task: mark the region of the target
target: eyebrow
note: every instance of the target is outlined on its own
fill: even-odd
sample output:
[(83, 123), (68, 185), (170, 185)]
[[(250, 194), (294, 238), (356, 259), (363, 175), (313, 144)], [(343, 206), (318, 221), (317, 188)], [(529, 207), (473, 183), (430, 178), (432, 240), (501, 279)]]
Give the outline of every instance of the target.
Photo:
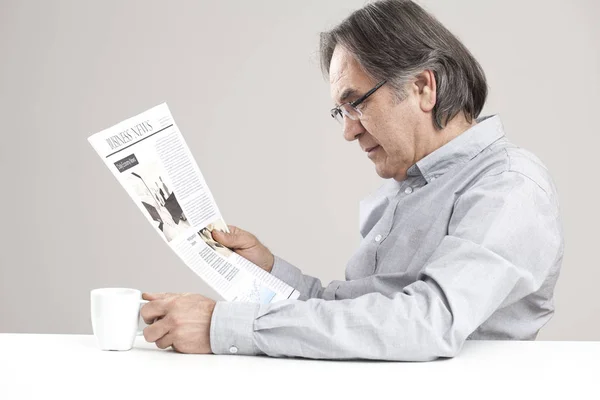
[(345, 101), (346, 100), (352, 96), (356, 95), (357, 91), (356, 89), (352, 88), (346, 88), (342, 93), (340, 97), (340, 103), (338, 104), (343, 104)]

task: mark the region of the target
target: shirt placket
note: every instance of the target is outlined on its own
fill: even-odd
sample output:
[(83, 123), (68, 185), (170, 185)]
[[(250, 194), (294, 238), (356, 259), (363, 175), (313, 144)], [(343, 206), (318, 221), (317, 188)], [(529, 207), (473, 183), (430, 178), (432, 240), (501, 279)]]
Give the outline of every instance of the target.
[(405, 198), (412, 195), (416, 189), (420, 187), (425, 180), (421, 177), (416, 177), (418, 178), (407, 179), (400, 187), (397, 194), (390, 203), (390, 212), (386, 213), (384, 217), (386, 219), (383, 224), (380, 224), (377, 228), (372, 240), (375, 247), (374, 252), (374, 258), (375, 256), (373, 272), (374, 274), (378, 269), (378, 250), (390, 233), (393, 225), (398, 206)]

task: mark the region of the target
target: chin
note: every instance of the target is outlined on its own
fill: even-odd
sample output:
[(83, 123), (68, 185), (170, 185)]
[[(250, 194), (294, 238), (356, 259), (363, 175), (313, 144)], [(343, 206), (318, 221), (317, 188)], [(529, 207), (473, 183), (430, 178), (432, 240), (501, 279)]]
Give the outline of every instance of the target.
[(390, 179), (392, 178), (398, 181), (402, 181), (406, 179), (407, 177), (407, 172), (406, 170), (400, 171), (400, 173), (397, 172), (399, 171), (392, 171), (388, 169), (384, 168), (381, 168), (377, 165), (375, 166), (377, 174), (382, 178), (385, 179)]
[(377, 173), (381, 178), (386, 179), (393, 178), (394, 176), (394, 174), (384, 168), (380, 168), (380, 167), (376, 165), (375, 168)]

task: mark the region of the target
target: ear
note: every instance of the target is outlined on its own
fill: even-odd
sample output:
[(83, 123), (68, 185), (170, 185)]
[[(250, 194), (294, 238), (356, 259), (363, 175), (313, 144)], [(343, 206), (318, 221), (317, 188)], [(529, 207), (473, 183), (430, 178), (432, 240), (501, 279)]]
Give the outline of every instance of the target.
[(424, 70), (415, 77), (414, 86), (413, 86), (415, 93), (417, 96), (420, 108), (425, 112), (431, 112), (436, 103), (436, 81), (435, 76), (432, 70)]

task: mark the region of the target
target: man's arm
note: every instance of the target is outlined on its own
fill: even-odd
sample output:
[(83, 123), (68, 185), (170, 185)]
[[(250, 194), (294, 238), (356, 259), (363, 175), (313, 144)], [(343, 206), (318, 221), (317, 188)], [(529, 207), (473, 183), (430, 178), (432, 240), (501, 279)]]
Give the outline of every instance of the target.
[(301, 295), (300, 299), (305, 300), (309, 298), (320, 297), (323, 295), (323, 288), (319, 280), (310, 276), (302, 274), (300, 270), (284, 260), (273, 255), (269, 249), (259, 241), (257, 237), (249, 232), (232, 225), (229, 225), (229, 233), (216, 230), (212, 230), (212, 239), (234, 251), (238, 254), (247, 259), (266, 271), (269, 272), (289, 285), (300, 291)]
[(281, 258), (274, 256), (274, 262), (271, 274), (275, 276), (279, 279), (298, 290), (300, 294), (299, 300), (306, 300), (312, 298), (323, 298), (325, 288), (322, 285), (320, 280), (311, 276), (303, 274), (301, 270)]
[(516, 172), (507, 171), (499, 175), (484, 178), (458, 199), (445, 237), (428, 262), (419, 280), (403, 288), (402, 274), (378, 275), (348, 282), (334, 281), (323, 292), (325, 298), (302, 301), (286, 301), (264, 305), (241, 303), (217, 302), (211, 321), (211, 348), (214, 353), (265, 354), (272, 356), (296, 356), (312, 358), (343, 359), (354, 358), (400, 360), (430, 360), (439, 357), (452, 357), (460, 350), (467, 337), (499, 308), (509, 305), (538, 290), (554, 265), (562, 256), (562, 236), (556, 199), (528, 178)]

